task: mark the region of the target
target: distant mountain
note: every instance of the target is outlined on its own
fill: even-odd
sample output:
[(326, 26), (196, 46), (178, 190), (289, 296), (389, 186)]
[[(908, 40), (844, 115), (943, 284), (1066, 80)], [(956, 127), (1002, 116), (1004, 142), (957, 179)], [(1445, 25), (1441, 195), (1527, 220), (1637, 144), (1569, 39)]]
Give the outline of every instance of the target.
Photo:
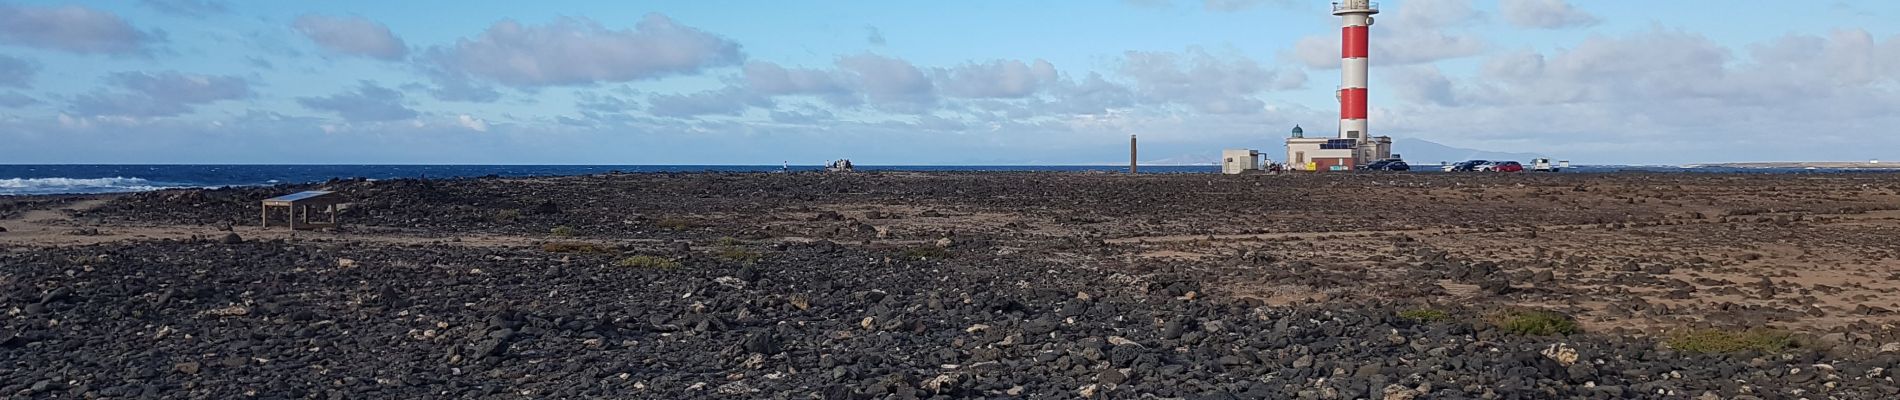
[(1417, 165), (1478, 159), (1489, 160), (1513, 160), (1527, 163), (1530, 159), (1547, 157), (1542, 155), (1533, 153), (1518, 153), (1500, 152), (1454, 147), (1424, 140), (1409, 138), (1394, 139), (1393, 153), (1401, 155), (1408, 163)]
[(1143, 165), (1168, 166), (1209, 165), (1217, 165), (1220, 158), (1220, 151), (1209, 152), (1196, 154), (1184, 154), (1158, 159), (1143, 160), (1139, 163)]

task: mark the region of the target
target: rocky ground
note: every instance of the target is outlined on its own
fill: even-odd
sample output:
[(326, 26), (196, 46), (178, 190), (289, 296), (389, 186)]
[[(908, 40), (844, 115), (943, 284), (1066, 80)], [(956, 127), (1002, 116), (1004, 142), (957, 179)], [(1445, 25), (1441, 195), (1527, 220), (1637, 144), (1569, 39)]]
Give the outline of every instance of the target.
[[(17, 198), (0, 201), (0, 287), (0, 397), (289, 398), (967, 398), (1803, 398), (1876, 399), (1900, 396), (1889, 369), (1899, 367), (1900, 241), (1900, 180), (1884, 174), (1785, 175), (1635, 174), (1168, 176), (1021, 173), (893, 174), (641, 174), (529, 179), (350, 181), (266, 188), (165, 191), (96, 199)], [(352, 201), (337, 232), (296, 232), (255, 229), (256, 200), (309, 187), (343, 191)]]

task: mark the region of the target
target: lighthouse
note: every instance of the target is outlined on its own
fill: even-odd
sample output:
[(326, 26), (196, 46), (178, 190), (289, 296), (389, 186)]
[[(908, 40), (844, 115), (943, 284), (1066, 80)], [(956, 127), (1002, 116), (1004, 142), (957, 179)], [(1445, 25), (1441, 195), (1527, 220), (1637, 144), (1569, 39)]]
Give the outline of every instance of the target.
[(1340, 112), (1337, 136), (1333, 138), (1306, 138), (1297, 136), (1287, 139), (1287, 159), (1294, 169), (1314, 171), (1332, 171), (1351, 170), (1357, 166), (1391, 158), (1391, 138), (1371, 135), (1368, 122), (1369, 52), (1370, 28), (1374, 23), (1373, 15), (1379, 13), (1378, 4), (1367, 0), (1343, 0), (1332, 3), (1333, 14), (1342, 18), (1342, 81), (1336, 94)]
[(1342, 17), (1342, 80), (1337, 95), (1340, 107), (1339, 138), (1360, 141), (1369, 136), (1367, 118), (1368, 108), (1367, 93), (1369, 70), (1369, 30), (1374, 21), (1373, 15), (1379, 13), (1376, 3), (1365, 0), (1346, 0), (1333, 3), (1333, 14)]

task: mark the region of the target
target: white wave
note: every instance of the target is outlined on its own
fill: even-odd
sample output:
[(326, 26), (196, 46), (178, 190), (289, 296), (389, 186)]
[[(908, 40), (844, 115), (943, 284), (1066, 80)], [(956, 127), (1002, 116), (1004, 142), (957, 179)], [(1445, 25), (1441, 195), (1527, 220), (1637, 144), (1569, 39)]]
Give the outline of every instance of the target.
[(70, 194), (85, 193), (106, 193), (148, 191), (176, 187), (153, 182), (141, 178), (113, 177), (111, 178), (18, 178), (0, 179), (0, 195)]

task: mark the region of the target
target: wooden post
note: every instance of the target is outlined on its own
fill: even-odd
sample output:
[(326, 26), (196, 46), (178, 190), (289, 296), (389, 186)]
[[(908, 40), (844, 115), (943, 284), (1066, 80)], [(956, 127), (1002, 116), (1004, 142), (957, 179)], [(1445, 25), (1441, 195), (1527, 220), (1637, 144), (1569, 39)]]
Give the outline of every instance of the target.
[(261, 227), (268, 228), (268, 215), (269, 205), (261, 205), (260, 219)]

